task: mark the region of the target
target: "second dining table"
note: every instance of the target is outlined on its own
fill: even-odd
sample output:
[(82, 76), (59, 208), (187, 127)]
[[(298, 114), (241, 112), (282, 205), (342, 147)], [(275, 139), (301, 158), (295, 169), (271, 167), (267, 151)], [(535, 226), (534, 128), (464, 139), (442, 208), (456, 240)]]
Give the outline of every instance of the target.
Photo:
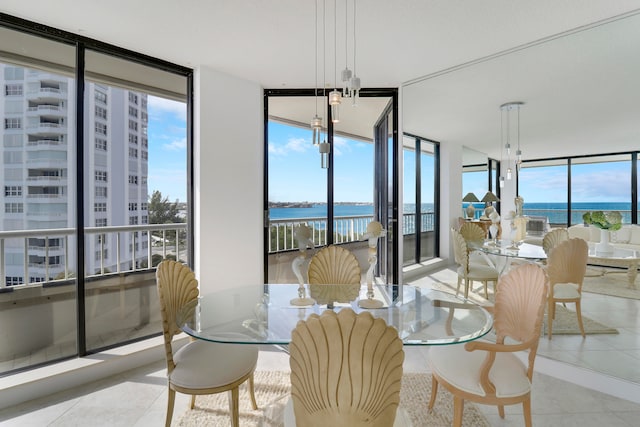
[(238, 286), (209, 293), (188, 304), (178, 313), (177, 322), (181, 330), (193, 337), (219, 343), (288, 345), (291, 340), (291, 333), (299, 320), (305, 320), (314, 313), (320, 314), (329, 307), (337, 311), (344, 307), (351, 307), (355, 312), (368, 311), (375, 317), (383, 318), (388, 324), (396, 328), (404, 345), (445, 345), (471, 341), (486, 335), (492, 329), (492, 316), (480, 305), (447, 292), (430, 288), (402, 285), (373, 285), (373, 296), (382, 303), (380, 308), (366, 309), (359, 306), (360, 299), (367, 299), (367, 288), (357, 285), (353, 292), (345, 292), (345, 285), (305, 285), (306, 294), (316, 298), (314, 304), (306, 306), (293, 305), (291, 301), (299, 294), (299, 286), (295, 284), (257, 284), (250, 286)]

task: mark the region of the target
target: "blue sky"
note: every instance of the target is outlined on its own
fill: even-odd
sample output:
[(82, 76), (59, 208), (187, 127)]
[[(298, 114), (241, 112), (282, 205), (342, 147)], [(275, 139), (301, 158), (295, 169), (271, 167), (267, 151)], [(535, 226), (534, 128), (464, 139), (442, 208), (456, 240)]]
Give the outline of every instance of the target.
[[(630, 161), (582, 164), (576, 164), (572, 166), (572, 202), (630, 202)], [(567, 202), (567, 166), (546, 166), (548, 167), (522, 168), (520, 177), (519, 192), (526, 203)], [(482, 172), (465, 173), (463, 184), (463, 193), (472, 192), (480, 199), (487, 190), (487, 182), (486, 173)]]
[(187, 163), (186, 150), (186, 103), (148, 96), (148, 113), (149, 117), (148, 130), (149, 155), (148, 164), (148, 182), (149, 196), (156, 190), (160, 190), (163, 196), (173, 202), (177, 199), (182, 202), (186, 202), (186, 167)]
[[(269, 167), (269, 200), (283, 202), (297, 201), (326, 202), (327, 170), (321, 168), (318, 148), (312, 144), (310, 130), (269, 121), (269, 140), (268, 145)], [(335, 174), (334, 179), (334, 198), (336, 202), (373, 202), (373, 146), (369, 143), (337, 137), (334, 141)]]

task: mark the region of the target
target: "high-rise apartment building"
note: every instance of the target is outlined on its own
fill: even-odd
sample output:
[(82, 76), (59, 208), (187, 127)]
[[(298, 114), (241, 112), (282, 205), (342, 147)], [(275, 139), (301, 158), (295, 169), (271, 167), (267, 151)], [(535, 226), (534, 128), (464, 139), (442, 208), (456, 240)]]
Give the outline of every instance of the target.
[[(75, 130), (76, 104), (75, 85), (72, 78), (54, 73), (0, 63), (2, 92), (0, 115), (2, 119), (2, 171), (0, 175), (2, 202), (0, 225), (2, 231), (73, 229), (76, 225), (76, 191), (83, 191), (85, 228), (148, 224), (148, 146), (147, 133), (148, 119), (146, 94), (86, 81), (84, 100), (84, 143), (83, 147), (84, 189), (78, 190), (75, 181), (77, 156)], [(0, 287), (46, 281), (74, 274), (76, 241), (72, 233), (68, 236), (45, 237), (40, 235), (4, 240), (4, 277), (0, 278)], [(148, 243), (146, 233), (125, 233), (120, 237), (107, 231), (103, 234), (88, 234), (85, 243), (86, 275), (117, 271), (118, 260), (123, 268), (130, 269), (133, 261), (138, 262), (146, 257)]]

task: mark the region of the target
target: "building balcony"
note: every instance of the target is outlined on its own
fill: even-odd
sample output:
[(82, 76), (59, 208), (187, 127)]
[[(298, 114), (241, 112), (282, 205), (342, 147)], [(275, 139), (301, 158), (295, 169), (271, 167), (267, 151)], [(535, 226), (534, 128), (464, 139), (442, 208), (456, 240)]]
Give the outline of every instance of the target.
[(54, 150), (67, 151), (68, 149), (66, 141), (57, 139), (39, 139), (37, 140), (32, 140), (27, 142), (26, 146), (27, 150), (34, 151), (43, 150), (41, 149)]
[(67, 92), (62, 90), (58, 88), (45, 87), (34, 90), (26, 91), (26, 98), (29, 100), (36, 100), (42, 102), (48, 101), (54, 103), (58, 101), (66, 100), (68, 96)]
[(48, 116), (55, 117), (66, 117), (68, 113), (66, 107), (62, 107), (57, 105), (42, 104), (44, 105), (40, 105), (27, 108), (27, 116), (30, 117)]

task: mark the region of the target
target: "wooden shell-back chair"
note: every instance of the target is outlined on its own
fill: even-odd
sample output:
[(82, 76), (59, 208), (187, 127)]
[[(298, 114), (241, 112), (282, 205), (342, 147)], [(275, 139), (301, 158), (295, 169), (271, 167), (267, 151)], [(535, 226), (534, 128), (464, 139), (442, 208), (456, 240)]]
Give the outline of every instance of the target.
[(170, 427), (176, 392), (192, 395), (190, 406), (193, 410), (196, 395), (211, 394), (230, 391), (229, 398), (232, 426), (239, 427), (238, 389), (241, 384), (248, 380), (249, 390), (253, 408), (257, 409), (253, 385), (253, 375), (257, 362), (258, 350), (255, 346), (247, 345), (219, 344), (201, 340), (191, 341), (174, 352), (172, 342), (175, 335), (181, 332), (176, 323), (176, 315), (185, 305), (197, 299), (199, 294), (198, 283), (189, 267), (175, 261), (165, 260), (158, 265), (156, 275), (162, 319), (167, 370), (168, 386), (168, 402), (165, 426)]
[[(486, 231), (478, 224), (471, 222), (465, 222), (460, 226), (459, 231), (467, 242), (474, 242), (481, 245), (487, 236)], [(494, 266), (488, 259), (486, 254), (480, 251), (475, 250), (469, 252), (469, 262)]]
[(404, 356), (403, 345), (396, 329), (387, 325), (383, 319), (374, 317), (368, 312), (356, 313), (349, 308), (344, 308), (337, 313), (331, 310), (324, 311), (321, 315), (313, 314), (307, 319), (299, 322), (293, 331), (290, 345), (291, 397), (285, 409), (285, 426), (322, 427), (326, 426), (351, 427), (383, 427), (411, 425), (409, 418), (399, 407)]
[(342, 247), (331, 245), (323, 248), (313, 255), (310, 261), (308, 269), (308, 276), (309, 284), (360, 284), (361, 280), (361, 271), (359, 263), (356, 257), (348, 250)]
[(550, 284), (550, 289), (548, 303), (548, 338), (552, 339), (552, 327), (555, 316), (555, 309), (556, 303), (575, 303), (577, 319), (582, 336), (585, 336), (581, 313), (581, 297), (582, 287), (588, 259), (588, 245), (585, 240), (578, 238), (573, 238), (560, 243), (551, 250), (547, 263), (547, 272)]
[(464, 296), (468, 299), (468, 294), (471, 286), (471, 282), (476, 281), (483, 282), (485, 297), (488, 298), (487, 283), (490, 281), (494, 283), (494, 292), (498, 281), (499, 273), (496, 268), (489, 265), (474, 262), (470, 262), (469, 250), (466, 241), (462, 235), (458, 230), (451, 228), (452, 242), (455, 262), (459, 265), (457, 272), (458, 277), (457, 281), (456, 296), (459, 292), (462, 281), (465, 283)]
[(569, 234), (567, 229), (563, 228), (558, 228), (550, 231), (543, 237), (542, 246), (545, 253), (548, 258), (550, 251), (560, 243), (569, 239)]
[[(537, 351), (547, 296), (548, 280), (543, 268), (535, 264), (523, 264), (500, 278), (493, 309), (496, 343), (477, 340), (460, 345), (434, 346), (429, 352), (429, 362), (432, 372), (432, 393), (428, 408), (433, 409), (439, 384), (454, 395), (454, 415), (453, 426), (461, 426), (465, 400), (498, 406), (499, 415), (504, 419), (504, 405), (523, 403), (524, 422), (527, 427), (531, 427), (531, 385), (535, 358)], [(524, 364), (516, 354), (528, 350), (528, 362)]]

